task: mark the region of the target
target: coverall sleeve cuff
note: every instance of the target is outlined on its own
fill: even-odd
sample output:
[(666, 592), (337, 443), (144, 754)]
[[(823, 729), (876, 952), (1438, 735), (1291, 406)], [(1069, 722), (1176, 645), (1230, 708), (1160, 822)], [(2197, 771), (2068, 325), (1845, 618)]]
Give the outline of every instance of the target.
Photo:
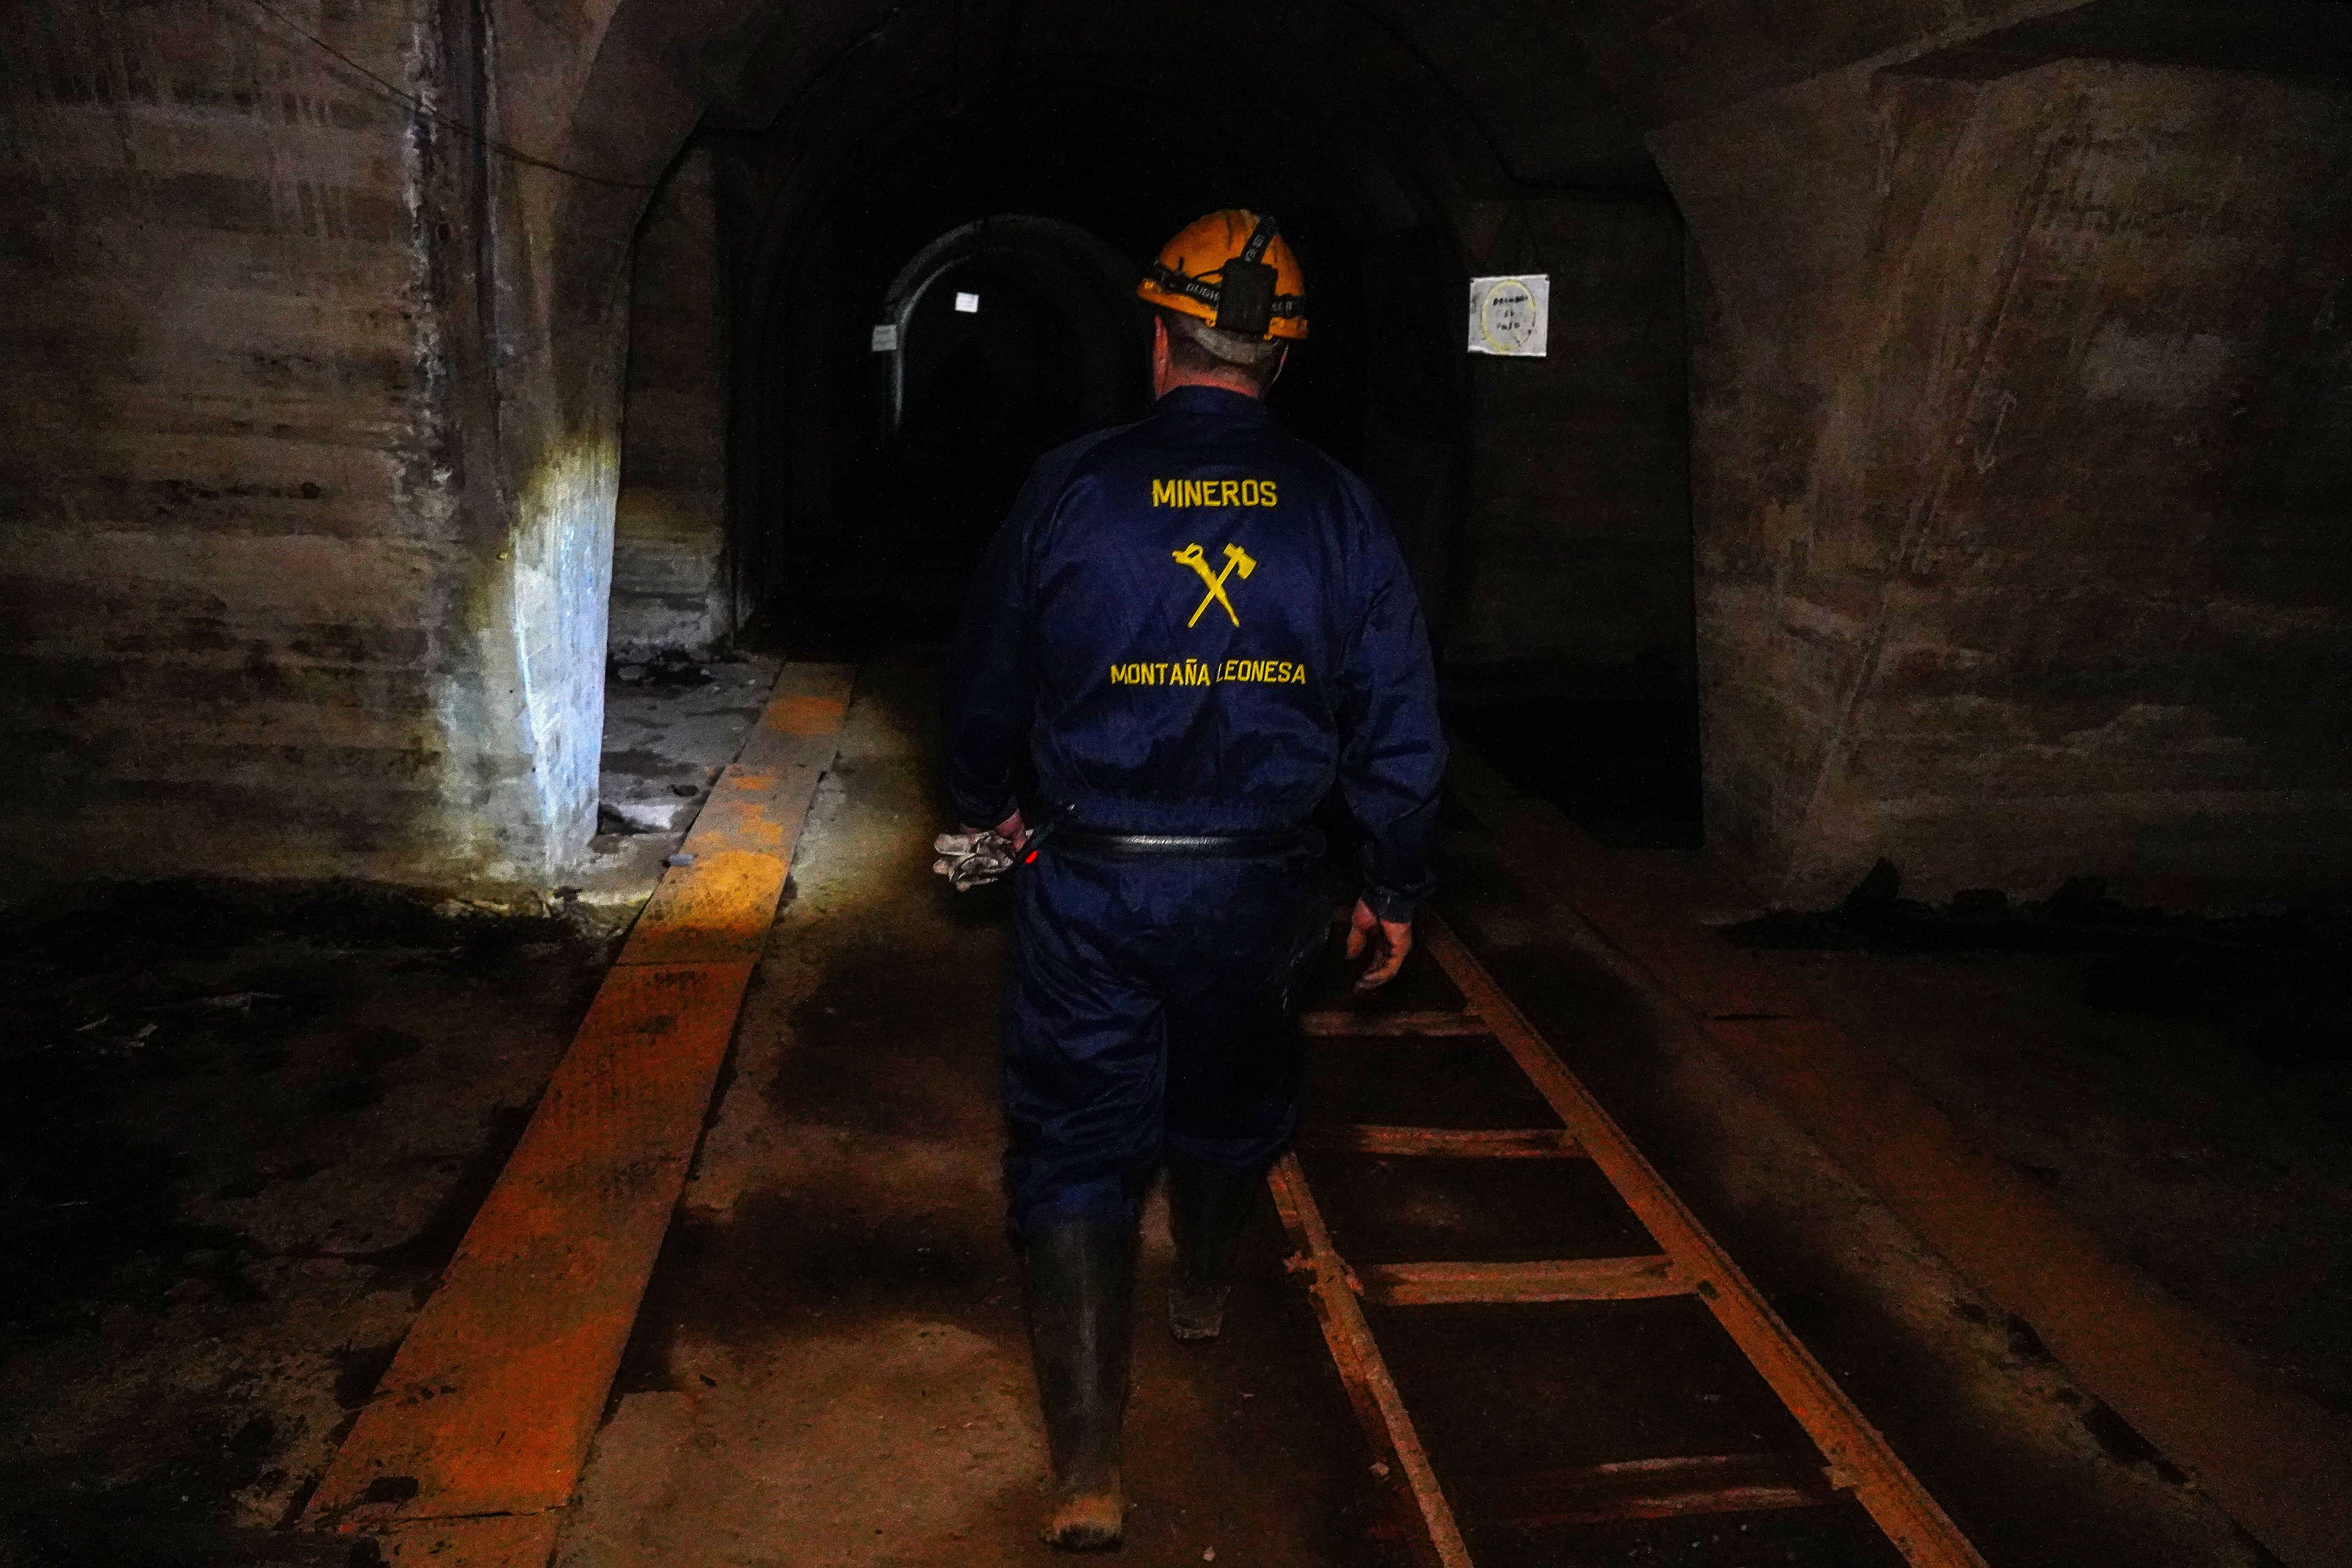
[(1413, 897), (1371, 889), (1365, 891), (1363, 900), (1375, 916), (1384, 921), (1409, 922), (1413, 920), (1420, 900)]
[(1008, 796), (999, 806), (975, 805), (971, 796), (960, 796), (954, 801), (961, 825), (971, 829), (992, 829), (1020, 809), (1018, 800)]

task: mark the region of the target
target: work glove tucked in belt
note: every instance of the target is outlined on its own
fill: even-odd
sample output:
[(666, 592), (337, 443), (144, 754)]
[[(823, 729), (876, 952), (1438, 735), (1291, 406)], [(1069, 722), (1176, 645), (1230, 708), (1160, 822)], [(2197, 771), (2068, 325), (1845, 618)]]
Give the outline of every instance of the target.
[(933, 871), (947, 878), (959, 893), (992, 883), (1005, 876), (1015, 864), (1016, 849), (1013, 842), (993, 830), (941, 834), (935, 838), (934, 850), (940, 858), (934, 861)]

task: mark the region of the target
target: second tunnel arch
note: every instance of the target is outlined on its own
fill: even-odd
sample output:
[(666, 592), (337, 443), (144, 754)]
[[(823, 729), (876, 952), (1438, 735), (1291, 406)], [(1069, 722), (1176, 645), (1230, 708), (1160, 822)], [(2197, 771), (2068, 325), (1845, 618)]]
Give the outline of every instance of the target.
[(930, 290), (956, 270), (976, 266), (1001, 269), (1089, 320), (1077, 334), (1081, 353), (1077, 404), (1087, 425), (1107, 424), (1137, 405), (1135, 350), (1139, 347), (1140, 314), (1131, 300), (1135, 269), (1118, 251), (1085, 229), (1065, 220), (1034, 215), (1008, 214), (973, 219), (944, 233), (915, 253), (886, 289), (877, 323), (891, 329), (892, 344), (887, 353), (891, 430), (897, 434), (906, 420), (911, 357), (917, 351), (918, 314)]

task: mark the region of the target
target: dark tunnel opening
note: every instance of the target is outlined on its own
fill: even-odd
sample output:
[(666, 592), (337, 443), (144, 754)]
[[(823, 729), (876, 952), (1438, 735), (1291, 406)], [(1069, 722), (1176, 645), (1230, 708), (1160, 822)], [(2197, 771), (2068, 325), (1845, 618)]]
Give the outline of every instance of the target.
[(833, 360), (827, 378), (833, 407), (856, 416), (835, 427), (831, 444), (797, 430), (777, 442), (770, 458), (789, 473), (795, 465), (822, 466), (826, 507), (770, 522), (794, 585), (768, 607), (784, 642), (811, 657), (847, 657), (888, 643), (938, 641), (954, 619), (965, 579), (1036, 456), (1087, 431), (1134, 417), (1144, 403), (1142, 328), (1128, 262), (1098, 238), (1066, 221), (1003, 214), (957, 226), (890, 270), (886, 251), (860, 246), (887, 287), (847, 290), (834, 301), (833, 340), (850, 342), (865, 328), (868, 353)]

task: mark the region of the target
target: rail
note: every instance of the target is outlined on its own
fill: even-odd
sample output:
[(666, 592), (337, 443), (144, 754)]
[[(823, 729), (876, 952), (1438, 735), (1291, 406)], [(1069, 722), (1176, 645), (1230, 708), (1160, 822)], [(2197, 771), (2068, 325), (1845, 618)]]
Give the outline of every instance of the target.
[(1445, 923), (1433, 913), (1423, 917), (1423, 943), (1465, 999), (1460, 1011), (1315, 1010), (1302, 1021), (1307, 1034), (1326, 1038), (1492, 1037), (1560, 1120), (1564, 1127), (1469, 1131), (1377, 1125), (1308, 1130), (1301, 1147), (1381, 1158), (1589, 1159), (1654, 1239), (1656, 1252), (1612, 1258), (1490, 1263), (1432, 1260), (1352, 1264), (1339, 1253), (1297, 1153), (1285, 1155), (1269, 1173), (1269, 1184), (1335, 1363), (1383, 1468), (1391, 1458), (1419, 1512), (1421, 1554), (1445, 1568), (1473, 1568), (1457, 1514), (1376, 1339), (1364, 1308), (1640, 1300), (1685, 1295), (1701, 1301), (1819, 1451), (1810, 1455), (1713, 1455), (1632, 1460), (1566, 1473), (1467, 1485), (1475, 1516), (1526, 1525), (1819, 1506), (1853, 1499), (1913, 1568), (1983, 1568), (1984, 1561), (1908, 1468)]

